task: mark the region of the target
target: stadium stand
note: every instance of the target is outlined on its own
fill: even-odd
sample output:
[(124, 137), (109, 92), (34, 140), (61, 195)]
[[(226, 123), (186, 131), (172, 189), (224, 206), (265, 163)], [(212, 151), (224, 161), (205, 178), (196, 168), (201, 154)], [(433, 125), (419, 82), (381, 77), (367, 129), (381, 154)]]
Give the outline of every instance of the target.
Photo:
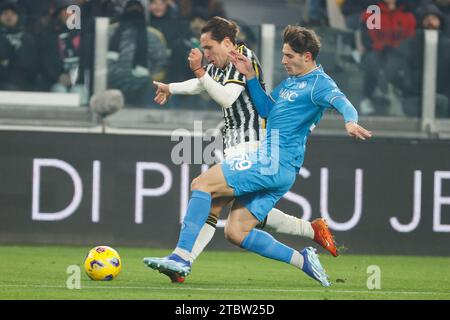
[[(402, 69), (395, 69), (395, 76), (391, 79), (382, 74), (378, 85), (371, 83), (364, 85), (364, 74), (367, 58), (361, 47), (370, 37), (359, 32), (363, 15), (370, 16), (365, 10), (370, 5), (384, 5), (385, 1), (325, 1), (286, 0), (276, 4), (268, 0), (243, 2), (236, 0), (225, 1), (142, 0), (147, 23), (147, 30), (163, 43), (167, 43), (167, 58), (157, 58), (160, 67), (148, 66), (151, 76), (140, 95), (127, 90), (126, 77), (119, 76), (110, 60), (108, 73), (103, 70), (95, 70), (94, 34), (96, 17), (107, 17), (111, 25), (108, 36), (110, 49), (119, 42), (113, 35), (127, 2), (122, 0), (91, 1), (87, 0), (52, 0), (44, 1), (0, 0), (0, 7), (3, 13), (9, 7), (20, 14), (18, 28), (25, 31), (26, 38), (37, 43), (38, 54), (30, 56), (39, 58), (37, 72), (1, 72), (0, 81), (3, 89), (33, 92), (46, 92), (65, 82), (66, 92), (76, 92), (79, 85), (88, 96), (81, 96), (80, 105), (87, 106), (87, 100), (94, 92), (97, 79), (107, 75), (109, 88), (120, 88), (125, 94), (127, 104), (125, 109), (112, 116), (106, 123), (120, 127), (126, 126), (142, 128), (176, 127), (183, 119), (188, 124), (194, 118), (220, 119), (217, 106), (205, 97), (190, 97), (174, 99), (165, 109), (152, 103), (153, 90), (150, 80), (181, 81), (191, 76), (184, 58), (190, 47), (198, 46), (198, 24), (215, 14), (219, 14), (237, 20), (242, 27), (242, 39), (252, 45), (259, 57), (268, 43), (261, 33), (261, 24), (275, 24), (274, 57), (271, 83), (277, 84), (284, 76), (284, 70), (280, 64), (281, 54), (278, 49), (281, 43), (281, 30), (286, 23), (298, 23), (313, 27), (322, 39), (323, 48), (318, 60), (358, 108), (367, 96), (364, 87), (374, 90), (378, 104), (374, 114), (364, 116), (364, 109), (359, 112), (386, 135), (425, 136), (445, 136), (447, 127), (439, 122), (426, 126), (420, 111), (426, 104), (422, 104), (421, 91), (429, 93), (422, 80), (423, 76), (432, 74), (427, 70), (423, 70), (420, 63), (414, 68), (408, 64), (403, 64)], [(406, 15), (413, 13), (416, 20), (424, 16), (419, 7), (432, 4), (439, 12), (440, 21), (438, 58), (437, 89), (430, 94), (435, 96), (438, 116), (442, 118), (448, 117), (445, 105), (448, 98), (448, 85), (441, 75), (447, 74), (446, 45), (448, 38), (448, 26), (449, 2), (444, 0), (403, 1), (399, 0), (398, 5), (402, 7)], [(89, 125), (94, 117), (86, 107), (78, 111), (61, 106), (61, 111), (50, 117), (45, 102), (32, 106), (14, 106), (0, 100), (0, 112), (6, 114), (2, 121), (4, 125), (10, 120), (15, 124), (23, 120), (28, 124), (34, 123), (32, 119), (39, 119), (51, 126), (52, 120), (76, 124), (77, 119), (81, 119), (82, 126)], [(71, 4), (81, 7), (82, 29), (55, 33), (55, 16)], [(415, 69), (417, 78), (414, 112), (410, 112), (412, 95), (398, 84), (403, 83), (400, 75), (407, 75)], [(0, 41), (0, 57), (2, 70), (11, 66), (7, 62), (14, 51), (11, 46), (12, 37), (1, 36)], [(335, 114), (325, 116), (325, 123), (317, 134), (338, 134)], [(411, 40), (394, 50), (393, 58), (384, 60), (395, 60), (406, 45), (423, 34), (420, 19), (413, 31), (408, 30)], [(310, 23), (308, 13), (314, 8), (316, 4), (325, 13), (325, 19)], [(173, 122), (171, 112), (182, 108), (187, 116)], [(22, 87), (13, 88), (15, 80), (23, 82), (24, 74), (30, 83)], [(56, 66), (61, 70), (71, 70), (66, 77), (56, 70)], [(61, 64), (60, 56), (67, 53), (65, 64)], [(198, 111), (197, 116), (188, 116), (192, 111)], [(379, 62), (375, 66), (378, 72), (381, 68)], [(149, 60), (156, 56), (150, 51)], [(70, 113), (84, 114), (81, 118)], [(19, 80), (9, 78), (13, 73)], [(15, 109), (18, 116), (13, 120)], [(145, 108), (133, 111), (135, 107)], [(37, 70), (32, 65), (29, 70)], [(140, 116), (141, 112), (150, 116)], [(2, 24), (3, 33), (6, 27)], [(25, 121), (29, 113), (29, 121)], [(29, 54), (31, 50), (24, 50)]]

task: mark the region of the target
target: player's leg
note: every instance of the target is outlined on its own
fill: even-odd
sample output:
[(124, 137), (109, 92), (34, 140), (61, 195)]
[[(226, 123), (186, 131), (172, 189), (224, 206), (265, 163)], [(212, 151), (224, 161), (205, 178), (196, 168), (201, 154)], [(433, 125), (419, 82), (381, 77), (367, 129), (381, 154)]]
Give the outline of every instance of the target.
[(192, 194), (188, 206), (176, 248), (177, 254), (184, 260), (189, 261), (194, 244), (211, 211), (212, 197), (217, 198), (221, 196), (233, 196), (233, 189), (228, 187), (220, 165), (216, 165), (205, 172), (195, 179), (193, 181), (191, 185)]
[(224, 207), (228, 205), (233, 199), (232, 197), (220, 197), (212, 200), (212, 204), (211, 208), (210, 213), (195, 242), (192, 250), (190, 254), (190, 261), (192, 264), (205, 248), (215, 234), (217, 222)]
[(271, 235), (265, 231), (254, 228), (261, 220), (256, 218), (260, 214), (253, 215), (247, 207), (254, 208), (255, 204), (267, 203), (267, 195), (261, 196), (257, 195), (252, 198), (246, 196), (245, 206), (239, 202), (242, 198), (235, 201), (231, 212), (228, 218), (225, 230), (225, 236), (230, 242), (247, 250), (268, 258), (284, 262), (292, 265), (300, 269), (324, 286), (329, 286), (328, 277), (322, 267), (314, 248), (309, 247), (304, 249), (300, 252), (278, 241)]
[(258, 228), (273, 232), (291, 235), (309, 238), (310, 239), (314, 239), (314, 231), (312, 227), (310, 222), (287, 214), (276, 208), (273, 208), (269, 213), (266, 218), (256, 227)]
[(185, 216), (176, 248), (176, 252), (166, 257), (160, 258), (154, 257), (144, 258), (144, 263), (150, 267), (166, 274), (176, 272), (178, 276), (185, 277), (191, 272), (191, 266), (190, 257), (192, 250), (202, 228), (205, 224), (211, 209), (212, 197), (217, 198), (221, 196), (233, 196), (234, 190), (228, 186), (226, 181), (220, 164), (212, 167), (193, 180), (191, 187), (192, 192)]
[(228, 186), (227, 181), (225, 178), (221, 163), (210, 168), (192, 181), (191, 186), (191, 191), (197, 191), (206, 193), (210, 194), (212, 198), (226, 197), (230, 197), (234, 196), (234, 191), (232, 187)]
[[(212, 200), (212, 203), (210, 213), (197, 238), (195, 242), (191, 253), (190, 254), (189, 262), (192, 264), (201, 253), (207, 245), (212, 239), (215, 233), (216, 229), (216, 225), (219, 217), (224, 207), (230, 203), (234, 199), (230, 197), (224, 197), (222, 198), (217, 198)], [(162, 273), (169, 277), (173, 283), (183, 283), (185, 280), (185, 276), (182, 276), (177, 272), (169, 270), (161, 270), (161, 274)], [(183, 253), (178, 252), (177, 247), (172, 253), (179, 256)]]
[(167, 257), (161, 258), (144, 258), (144, 262), (151, 268), (163, 272), (177, 272), (179, 276), (186, 277), (191, 271), (191, 262), (189, 261), (191, 252), (200, 232), (206, 221), (210, 211), (212, 198), (247, 194), (277, 185), (290, 187), (295, 179), (295, 172), (276, 172), (277, 177), (261, 175), (262, 165), (258, 160), (258, 155), (254, 154), (243, 160), (237, 158), (212, 167), (195, 179), (191, 184), (192, 194), (187, 209), (176, 248), (177, 254), (172, 254)]
[(338, 254), (334, 239), (325, 220), (321, 218), (316, 219), (311, 222), (289, 215), (274, 207), (269, 213), (265, 220), (256, 227), (262, 229), (273, 232), (292, 235), (309, 238), (313, 240), (336, 257)]

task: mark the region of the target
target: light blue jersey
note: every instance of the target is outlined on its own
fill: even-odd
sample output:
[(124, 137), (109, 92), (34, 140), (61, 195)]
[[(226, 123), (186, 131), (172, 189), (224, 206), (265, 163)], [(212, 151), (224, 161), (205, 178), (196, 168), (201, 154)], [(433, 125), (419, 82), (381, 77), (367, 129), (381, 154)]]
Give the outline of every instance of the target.
[(266, 138), (263, 142), (261, 151), (272, 157), (272, 151), (279, 147), (279, 155), (280, 163), (294, 166), (298, 170), (302, 165), (308, 136), (321, 119), (325, 110), (334, 107), (343, 113), (346, 122), (351, 121), (357, 122), (357, 113), (333, 80), (320, 67), (303, 76), (291, 76), (279, 84), (270, 95), (271, 101), (255, 101), (256, 104), (261, 103), (269, 104), (263, 110), (267, 117), (267, 133)]

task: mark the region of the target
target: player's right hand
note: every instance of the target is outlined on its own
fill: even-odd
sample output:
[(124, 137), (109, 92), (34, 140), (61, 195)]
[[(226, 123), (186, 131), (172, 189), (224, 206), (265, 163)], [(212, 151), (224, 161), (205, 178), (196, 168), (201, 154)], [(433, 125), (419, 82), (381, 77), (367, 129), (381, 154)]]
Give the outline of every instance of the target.
[(190, 66), (190, 67), (192, 71), (200, 69), (202, 67), (202, 63), (203, 55), (201, 51), (197, 48), (193, 48), (195, 49), (191, 49), (188, 59)]
[(157, 88), (155, 96), (154, 101), (159, 104), (162, 105), (166, 104), (169, 99), (171, 95), (168, 84), (165, 84), (161, 82), (155, 81), (153, 81), (153, 83), (156, 87)]

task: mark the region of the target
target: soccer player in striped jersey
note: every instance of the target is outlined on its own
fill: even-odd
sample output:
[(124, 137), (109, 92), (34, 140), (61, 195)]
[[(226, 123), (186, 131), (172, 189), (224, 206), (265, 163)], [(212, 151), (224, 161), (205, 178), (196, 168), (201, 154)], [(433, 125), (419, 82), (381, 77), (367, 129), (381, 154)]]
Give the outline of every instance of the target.
[[(264, 87), (263, 77), (259, 61), (254, 52), (242, 44), (236, 44), (236, 37), (238, 33), (238, 27), (234, 22), (218, 17), (214, 17), (206, 24), (201, 33), (201, 46), (204, 53), (197, 49), (192, 49), (189, 58), (191, 69), (196, 77), (180, 83), (165, 84), (160, 82), (155, 82), (157, 89), (154, 101), (162, 105), (166, 103), (171, 95), (181, 94), (194, 95), (205, 91), (222, 107), (224, 119), (223, 141), (225, 160), (256, 151), (259, 146), (261, 131), (264, 125), (264, 120), (259, 116), (256, 108), (249, 95), (245, 78), (231, 62), (229, 53), (235, 50), (250, 60), (259, 83)], [(338, 255), (335, 243), (325, 221), (320, 218), (310, 222), (286, 214), (273, 207), (265, 220), (258, 226), (280, 233), (295, 235), (309, 238), (315, 241), (327, 250), (334, 256)], [(215, 233), (217, 220), (224, 207), (231, 202), (233, 198), (219, 198), (212, 201), (210, 214), (197, 237), (192, 248), (189, 252), (177, 247), (171, 256), (180, 257), (192, 264), (210, 241)], [(184, 282), (184, 277), (164, 269), (163, 273), (170, 277), (173, 282)], [(205, 67), (201, 66), (203, 53), (209, 64)]]

